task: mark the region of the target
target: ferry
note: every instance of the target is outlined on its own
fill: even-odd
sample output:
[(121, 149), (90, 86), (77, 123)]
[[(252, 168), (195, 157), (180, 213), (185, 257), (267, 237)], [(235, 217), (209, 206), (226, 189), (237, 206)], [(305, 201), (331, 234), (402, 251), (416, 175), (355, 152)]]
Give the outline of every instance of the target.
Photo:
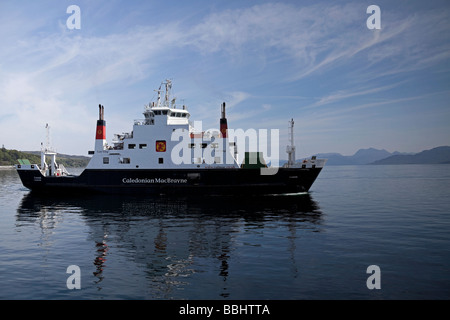
[(179, 107), (171, 96), (172, 82), (167, 80), (158, 88), (156, 101), (150, 103), (144, 107), (144, 118), (135, 120), (132, 131), (116, 134), (109, 145), (106, 139), (106, 124), (103, 105), (99, 105), (99, 116), (96, 125), (94, 150), (87, 152), (92, 157), (85, 169), (78, 175), (70, 174), (64, 166), (56, 161), (56, 153), (47, 145), (41, 145), (41, 164), (33, 164), (26, 160), (19, 160), (16, 169), (24, 186), (33, 192), (53, 194), (62, 193), (67, 195), (83, 193), (165, 195), (275, 195), (307, 193), (326, 163), (326, 159), (318, 159), (314, 156), (300, 161), (296, 161), (293, 129), (294, 119), (289, 120), (289, 135), (290, 143), (287, 147), (288, 162), (281, 166), (267, 166), (262, 152), (245, 152), (241, 161), (236, 142), (230, 138), (226, 115), (226, 104), (222, 102), (220, 113), (220, 130), (212, 131), (197, 131), (190, 119), (190, 114), (186, 106)]

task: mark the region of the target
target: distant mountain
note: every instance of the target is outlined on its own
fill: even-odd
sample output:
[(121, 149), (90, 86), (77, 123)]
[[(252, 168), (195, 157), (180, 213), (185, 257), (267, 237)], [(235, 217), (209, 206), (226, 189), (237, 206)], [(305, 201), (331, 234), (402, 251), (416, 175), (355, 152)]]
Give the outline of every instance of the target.
[[(442, 146), (430, 150), (426, 150), (416, 154), (412, 153), (403, 153), (396, 151), (391, 153), (383, 149), (379, 150), (374, 148), (362, 149), (358, 150), (354, 155), (349, 156), (345, 156), (339, 153), (322, 153), (316, 154), (317, 158), (327, 159), (326, 166), (341, 165), (347, 165), (390, 164), (450, 164), (450, 146)], [(288, 162), (285, 160), (278, 160), (277, 165), (282, 166)], [(302, 158), (295, 161), (300, 162), (305, 158)], [(269, 161), (267, 165), (271, 165)]]
[(322, 153), (320, 154), (316, 154), (317, 158), (321, 158), (328, 159), (327, 161), (327, 165), (351, 165), (355, 164), (353, 160), (352, 160), (350, 156), (343, 156), (342, 154), (338, 153)]
[(357, 164), (366, 164), (371, 163), (378, 160), (383, 159), (392, 155), (391, 153), (383, 149), (381, 150), (370, 148), (368, 149), (361, 149), (356, 152), (352, 157), (352, 158), (356, 163)]
[(354, 155), (350, 156), (345, 156), (338, 153), (327, 153), (317, 154), (317, 158), (324, 158), (328, 159), (327, 165), (358, 165), (369, 164), (374, 162), (391, 156), (399, 152), (391, 153), (383, 149), (367, 148), (369, 149), (361, 149), (357, 151)]
[(371, 164), (383, 165), (384, 164), (439, 164), (450, 163), (450, 146), (441, 146), (412, 155), (393, 155), (389, 157), (375, 161)]

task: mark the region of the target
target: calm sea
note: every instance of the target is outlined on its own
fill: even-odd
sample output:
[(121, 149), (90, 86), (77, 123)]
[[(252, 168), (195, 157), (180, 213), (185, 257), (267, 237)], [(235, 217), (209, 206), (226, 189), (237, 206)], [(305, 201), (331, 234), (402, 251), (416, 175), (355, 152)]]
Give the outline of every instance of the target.
[[(404, 165), (400, 166), (329, 166), (324, 169), (308, 194), (244, 199), (238, 198), (203, 197), (185, 199), (111, 196), (62, 197), (42, 197), (30, 194), (21, 184), (15, 170), (0, 170), (0, 299), (166, 299), (251, 300), (344, 299), (450, 299), (450, 165)], [(377, 265), (379, 272), (367, 273), (367, 267)], [(381, 289), (368, 289), (368, 277), (371, 284), (377, 283)], [(67, 272), (69, 266), (78, 266), (79, 273)], [(68, 289), (68, 284), (80, 284), (80, 289)]]

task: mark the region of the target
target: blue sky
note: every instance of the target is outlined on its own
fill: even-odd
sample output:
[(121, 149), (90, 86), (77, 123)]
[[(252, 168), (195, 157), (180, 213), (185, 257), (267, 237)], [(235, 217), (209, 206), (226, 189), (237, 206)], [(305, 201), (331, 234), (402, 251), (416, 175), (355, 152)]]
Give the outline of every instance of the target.
[[(260, 0), (232, 1), (103, 1), (10, 1), (0, 0), (0, 142), (10, 149), (38, 150), (41, 142), (45, 141), (45, 123), (50, 124), (52, 145), (61, 153), (86, 155), (93, 148), (98, 104), (104, 104), (108, 141), (116, 133), (131, 131), (133, 119), (141, 118), (144, 105), (154, 98), (154, 91), (164, 79), (173, 79), (173, 92), (180, 101), (188, 106), (192, 120), (203, 120), (203, 128), (219, 127), (220, 103), (227, 102), (229, 128), (280, 129), (280, 158), (285, 158), (288, 120), (294, 117), (297, 158), (325, 152), (338, 152), (349, 156), (361, 148), (373, 147), (390, 151), (416, 152), (442, 145), (450, 145), (450, 4), (446, 1), (266, 1)], [(381, 10), (381, 30), (371, 30), (366, 27), (367, 6), (377, 4)], [(73, 3), (81, 8), (81, 29), (68, 30), (66, 20), (71, 16), (65, 11)]]

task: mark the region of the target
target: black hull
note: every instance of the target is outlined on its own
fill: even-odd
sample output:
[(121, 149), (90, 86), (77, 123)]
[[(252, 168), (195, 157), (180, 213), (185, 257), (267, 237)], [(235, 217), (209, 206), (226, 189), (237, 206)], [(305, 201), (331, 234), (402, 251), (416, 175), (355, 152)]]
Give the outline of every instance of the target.
[(252, 194), (256, 195), (273, 194), (283, 194), (308, 192), (322, 168), (280, 168), (275, 175), (261, 175), (260, 169), (226, 169), (213, 169), (191, 170), (186, 169), (166, 170), (147, 170), (143, 169), (135, 170), (100, 170), (86, 169), (79, 176), (45, 177), (37, 170), (17, 170), (23, 185), (34, 192), (52, 194), (96, 193), (111, 194), (144, 194), (185, 195), (191, 194), (200, 195), (242, 195)]

